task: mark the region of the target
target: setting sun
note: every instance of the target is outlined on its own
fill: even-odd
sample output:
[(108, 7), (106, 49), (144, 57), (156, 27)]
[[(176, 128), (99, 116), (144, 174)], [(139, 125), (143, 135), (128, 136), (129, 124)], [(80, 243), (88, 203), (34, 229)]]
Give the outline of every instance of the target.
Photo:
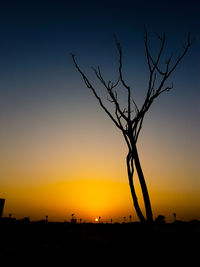
[[(199, 20), (198, 3), (194, 6), (195, 15), (186, 20), (180, 13), (180, 4), (173, 8), (174, 20), (168, 22), (168, 11), (165, 23), (163, 15), (158, 20), (163, 19), (163, 23), (155, 24), (155, 17), (161, 15), (149, 3), (149, 8), (141, 6), (137, 13), (135, 3), (124, 5), (124, 13), (116, 4), (111, 7), (117, 10), (111, 14), (107, 6), (100, 11), (90, 4), (84, 11), (90, 15), (80, 16), (72, 1), (55, 1), (55, 10), (53, 4), (41, 10), (41, 3), (37, 8), (34, 0), (20, 6), (19, 1), (0, 1), (6, 4), (3, 25), (4, 29), (1, 36), (4, 41), (1, 60), (0, 83), (0, 114), (1, 118), (0, 145), (0, 198), (6, 199), (2, 217), (9, 217), (10, 213), (16, 220), (29, 216), (31, 221), (42, 220), (48, 215), (49, 221), (70, 222), (72, 212), (76, 215), (77, 221), (98, 223), (115, 222), (123, 222), (125, 217), (132, 216), (132, 221), (139, 220), (132, 199), (138, 200), (141, 213), (146, 215), (143, 197), (144, 187), (147, 187), (151, 205), (154, 220), (159, 214), (166, 216), (166, 221), (173, 221), (175, 212), (178, 220), (187, 220), (200, 219), (200, 206), (199, 123), (199, 61), (199, 49), (185, 51), (180, 43), (190, 46), (190, 35), (186, 38), (188, 28), (194, 33), (200, 24), (196, 24)], [(124, 138), (124, 133), (133, 135), (130, 140), (137, 140), (137, 149), (141, 167), (146, 184), (141, 191), (136, 168), (132, 179), (133, 171), (127, 170), (127, 154), (130, 148)], [(168, 33), (166, 49), (159, 51), (160, 36), (165, 29)], [(117, 43), (121, 44), (123, 55), (122, 66), (123, 77), (119, 77), (119, 53)], [(88, 87), (88, 83), (75, 66), (75, 60), (92, 85)], [(143, 40), (144, 24), (148, 25), (148, 37), (148, 42)], [(153, 65), (158, 52), (159, 66), (153, 66), (151, 74), (148, 62)], [(129, 184), (132, 180), (137, 197), (132, 196)], [(127, 94), (129, 89), (123, 88), (126, 83), (131, 90), (128, 101)], [(149, 9), (156, 13), (151, 22)], [(177, 64), (173, 65), (183, 52), (183, 62), (181, 57)], [(175, 75), (170, 79), (169, 74), (176, 69)], [(117, 42), (113, 38), (113, 30), (116, 34)], [(149, 51), (146, 56), (145, 43)], [(134, 12), (136, 16), (126, 16)], [(181, 67), (175, 68), (179, 61)], [(147, 114), (143, 121), (144, 110)], [(8, 2), (17, 2), (15, 6)], [(90, 66), (99, 66), (96, 70)], [(92, 87), (97, 91), (93, 95)], [(34, 23), (37, 16), (39, 23)], [(169, 56), (174, 51), (173, 59)], [(130, 25), (138, 25), (133, 29)], [(166, 80), (167, 84), (161, 89)], [(73, 53), (71, 58), (68, 52)], [(28, 7), (33, 2), (33, 7)], [(124, 78), (124, 83), (119, 79)], [(154, 29), (158, 34), (154, 35)]]
[(101, 1), (101, 5), (90, 0), (81, 1), (45, 0), (13, 1), (0, 1), (0, 31), (1, 35), (0, 50), (0, 230), (0, 254), (1, 262), (6, 261), (16, 265), (30, 261), (45, 262), (47, 266), (54, 263), (59, 266), (115, 266), (119, 265), (128, 266), (138, 261), (148, 265), (165, 262), (169, 266), (180, 266), (186, 261), (190, 267), (198, 263), (200, 239), (200, 102), (200, 0), (170, 1), (164, 6), (161, 1)]

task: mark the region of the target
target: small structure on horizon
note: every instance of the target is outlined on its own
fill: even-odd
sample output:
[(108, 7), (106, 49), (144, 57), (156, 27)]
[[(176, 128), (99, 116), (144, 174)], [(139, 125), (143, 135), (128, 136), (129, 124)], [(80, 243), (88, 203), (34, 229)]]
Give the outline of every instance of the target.
[(166, 223), (165, 218), (165, 216), (160, 214), (155, 218), (155, 222), (161, 224), (162, 224)]
[(72, 214), (71, 223), (76, 223), (77, 221), (76, 217), (75, 219), (74, 216), (76, 214)]
[(176, 220), (176, 213), (174, 212), (173, 214), (174, 218), (174, 223)]

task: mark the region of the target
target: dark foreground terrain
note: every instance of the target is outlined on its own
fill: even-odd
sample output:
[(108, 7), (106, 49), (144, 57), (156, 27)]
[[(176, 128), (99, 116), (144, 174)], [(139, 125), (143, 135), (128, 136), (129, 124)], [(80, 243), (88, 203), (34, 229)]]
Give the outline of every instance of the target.
[(81, 266), (100, 266), (131, 265), (146, 265), (146, 263), (153, 264), (152, 266), (172, 266), (185, 264), (185, 266), (199, 266), (200, 250), (200, 224), (198, 221), (189, 223), (183, 222), (178, 222), (170, 224), (155, 224), (151, 226), (143, 225), (138, 223), (126, 224), (80, 224), (62, 223), (40, 222), (23, 222), (18, 221), (8, 222), (2, 220), (0, 223), (0, 256), (1, 262), (9, 263), (10, 266), (24, 263), (28, 266), (34, 266), (52, 264), (55, 266)]

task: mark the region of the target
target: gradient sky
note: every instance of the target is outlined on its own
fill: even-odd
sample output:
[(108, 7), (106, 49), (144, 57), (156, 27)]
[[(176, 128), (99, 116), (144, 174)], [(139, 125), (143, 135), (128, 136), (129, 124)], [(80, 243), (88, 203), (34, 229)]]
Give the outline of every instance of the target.
[(127, 177), (125, 161), (127, 149), (121, 134), (98, 105), (96, 100), (85, 86), (72, 63), (70, 52), (76, 53), (79, 65), (99, 88), (90, 67), (100, 65), (105, 79), (117, 80), (117, 53), (113, 38), (115, 32), (123, 48), (125, 78), (132, 87), (136, 102), (141, 105), (147, 88), (148, 72), (145, 56), (143, 28), (145, 23), (149, 33), (152, 51), (156, 52), (159, 43), (153, 32), (166, 33), (167, 41), (163, 60), (173, 52), (175, 57), (180, 54), (188, 32), (192, 32), (196, 40), (191, 49), (173, 75), (174, 89), (159, 98), (152, 106), (145, 119), (138, 143), (138, 150), (149, 190), (154, 216), (161, 214), (165, 215), (168, 221), (173, 220), (173, 213), (177, 212), (177, 219), (185, 220), (200, 219), (200, 166), (199, 162), (200, 152), (199, 140), (200, 128), (199, 120), (200, 110), (200, 4), (198, 0), (181, 1), (58, 1), (6, 1), (0, 3), (0, 120), (1, 124), (0, 139), (0, 197), (6, 198), (4, 216), (10, 213), (17, 218), (28, 216), (33, 220), (44, 219), (47, 214), (50, 220), (69, 220), (72, 213), (86, 221), (92, 221), (100, 215), (105, 222), (111, 219), (121, 221), (124, 216), (133, 215), (133, 220), (138, 220), (133, 207)]

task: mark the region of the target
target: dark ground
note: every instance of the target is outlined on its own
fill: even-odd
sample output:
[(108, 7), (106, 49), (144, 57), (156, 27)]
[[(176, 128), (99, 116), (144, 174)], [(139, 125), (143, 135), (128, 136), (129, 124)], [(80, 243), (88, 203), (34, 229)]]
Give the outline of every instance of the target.
[(113, 266), (118, 265), (135, 265), (140, 261), (140, 266), (149, 263), (158, 266), (168, 265), (177, 266), (184, 264), (188, 266), (199, 266), (200, 250), (200, 222), (178, 222), (170, 224), (155, 224), (151, 226), (143, 225), (139, 223), (115, 224), (79, 224), (63, 223), (39, 222), (5, 221), (0, 221), (0, 259), (10, 265), (24, 263), (28, 266), (31, 265), (50, 264), (58, 266), (84, 265), (85, 266)]

